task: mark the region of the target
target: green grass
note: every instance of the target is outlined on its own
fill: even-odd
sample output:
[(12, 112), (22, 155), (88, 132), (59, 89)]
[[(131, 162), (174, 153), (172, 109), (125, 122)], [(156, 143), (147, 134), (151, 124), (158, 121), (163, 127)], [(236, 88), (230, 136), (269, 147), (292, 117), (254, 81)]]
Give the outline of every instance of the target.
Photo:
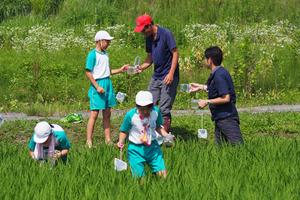
[[(113, 170), (113, 158), (118, 156), (118, 151), (112, 147), (108, 147), (103, 144), (103, 134), (98, 121), (95, 136), (96, 148), (89, 150), (84, 147), (86, 122), (79, 124), (61, 124), (66, 130), (72, 144), (72, 148), (69, 157), (69, 163), (65, 166), (61, 164), (52, 169), (47, 165), (40, 167), (29, 158), (26, 146), (36, 121), (23, 121), (7, 122), (0, 128), (0, 155), (1, 199), (42, 199), (131, 199), (136, 198), (159, 199), (296, 199), (300, 196), (298, 183), (299, 177), (299, 137), (300, 113), (271, 113), (269, 114), (241, 114), (241, 127), (245, 140), (245, 145), (238, 147), (225, 146), (221, 148), (215, 147), (213, 139), (213, 125), (208, 116), (204, 116), (204, 125), (210, 135), (208, 141), (199, 141), (196, 136), (196, 131), (200, 126), (201, 117), (195, 116), (175, 117), (173, 121), (174, 133), (178, 137), (174, 148), (163, 148), (166, 165), (169, 173), (167, 179), (161, 179), (148, 174), (142, 182), (132, 178), (129, 171), (118, 173)], [(113, 119), (113, 131), (116, 135), (121, 119)]]
[[(298, 0), (256, 0), (252, 1), (236, 0), (225, 1), (219, 0), (194, 0), (186, 1), (172, 0), (144, 1), (132, 0), (124, 1), (67, 0), (63, 1), (53, 0), (46, 1), (34, 0), (20, 0), (16, 1), (6, 0), (0, 3), (0, 112), (14, 111), (47, 116), (58, 113), (64, 114), (69, 112), (88, 109), (88, 101), (87, 94), (89, 83), (84, 74), (85, 59), (88, 51), (94, 46), (92, 38), (97, 30), (108, 28), (110, 33), (116, 38), (109, 49), (111, 67), (116, 68), (126, 63), (132, 64), (135, 56), (145, 57), (144, 40), (140, 34), (133, 33), (134, 19), (140, 14), (147, 12), (154, 17), (154, 22), (168, 28), (174, 33), (180, 54), (180, 83), (197, 82), (204, 83), (209, 75), (209, 71), (203, 68), (199, 62), (202, 58), (203, 51), (210, 45), (215, 44), (222, 46), (225, 54), (224, 65), (232, 74), (238, 96), (238, 105), (242, 107), (250, 105), (281, 104), (292, 104), (299, 103), (299, 68), (295, 67), (300, 64), (299, 53), (299, 14), (300, 6)], [(132, 77), (125, 75), (119, 75), (112, 77), (115, 90), (127, 93), (129, 101), (117, 108), (129, 108), (133, 103), (134, 97), (137, 91), (147, 88), (153, 70), (150, 69), (145, 73)], [(179, 93), (174, 105), (174, 109), (185, 109), (189, 107), (190, 95)], [(209, 26), (204, 30), (192, 27), (198, 25)], [(191, 97), (202, 98), (207, 98), (202, 94), (198, 94)], [(63, 41), (67, 41), (63, 47), (59, 45)]]
[[(204, 127), (208, 129), (209, 137), (208, 141), (199, 141), (196, 135), (197, 129), (201, 127), (201, 117), (195, 116), (173, 117), (173, 133), (178, 138), (174, 148), (163, 148), (166, 165), (169, 173), (167, 179), (163, 180), (148, 174), (142, 183), (132, 178), (130, 172), (116, 173), (113, 169), (113, 158), (118, 156), (117, 149), (105, 146), (102, 126), (99, 119), (96, 125), (94, 137), (96, 148), (89, 150), (84, 147), (86, 130), (86, 121), (80, 124), (61, 124), (65, 129), (72, 144), (68, 165), (59, 165), (52, 169), (47, 165), (40, 167), (28, 157), (27, 144), (37, 121), (23, 121), (5, 122), (0, 129), (0, 199), (163, 199), (298, 199), (300, 195), (299, 181), (300, 177), (299, 169), (300, 157), (299, 145), (300, 131), (300, 113), (291, 113), (248, 114), (240, 113), (241, 127), (246, 144), (236, 148), (224, 146), (218, 149), (214, 144), (213, 132), (214, 128), (209, 115), (204, 115)], [(233, 23), (239, 27), (256, 25), (265, 20), (270, 24), (274, 24), (281, 20), (287, 20), (293, 25), (299, 26), (300, 9), (299, 0), (256, 0), (252, 1), (238, 0), (192, 0), (188, 1), (170, 0), (147, 1), (133, 0), (123, 1), (109, 0), (63, 0), (59, 5), (57, 0), (43, 1), (3, 0), (0, 4), (0, 27), (16, 28), (16, 32), (9, 30), (7, 35), (0, 35), (0, 112), (21, 111), (31, 115), (45, 116), (63, 114), (88, 108), (87, 90), (89, 85), (83, 70), (86, 56), (89, 46), (64, 49), (50, 53), (37, 51), (35, 46), (30, 52), (23, 51), (19, 52), (12, 48), (13, 44), (24, 40), (30, 27), (50, 23), (54, 33), (65, 33), (66, 28), (74, 28), (76, 36), (92, 37), (83, 34), (83, 25), (88, 24), (95, 24), (97, 29), (118, 24), (125, 24), (125, 28), (116, 35), (116, 39), (123, 37), (128, 45), (110, 49), (110, 57), (112, 69), (118, 67), (122, 64), (133, 62), (135, 55), (144, 56), (143, 37), (124, 32), (133, 30), (134, 20), (137, 16), (146, 12), (154, 16), (154, 22), (171, 29), (180, 48), (180, 54), (182, 58), (196, 57), (191, 49), (195, 44), (188, 45), (187, 39), (182, 31), (185, 26), (191, 24), (217, 24), (221, 25), (225, 22)], [(260, 62), (259, 69), (268, 71), (251, 79), (257, 81), (255, 94), (245, 93), (242, 88), (238, 88), (238, 107), (272, 104), (291, 104), (300, 103), (299, 80), (298, 66), (299, 62), (299, 41), (290, 46), (275, 49), (274, 58)], [(253, 40), (245, 41), (229, 47), (233, 56), (225, 58), (225, 67), (249, 70), (254, 66), (261, 51), (253, 46)], [(152, 69), (138, 76), (130, 77), (123, 75), (113, 77), (115, 90), (130, 94), (128, 101), (116, 109), (127, 109), (133, 105), (134, 95), (138, 90), (147, 88)], [(196, 64), (192, 64), (190, 71), (181, 72), (181, 83), (194, 82), (205, 82), (209, 72), (201, 68)], [(174, 109), (189, 109), (190, 98), (206, 98), (205, 93), (192, 95), (179, 93), (174, 105)], [(121, 118), (113, 118), (112, 129), (116, 141)], [(228, 38), (225, 42), (234, 40), (227, 29)], [(294, 35), (297, 40), (299, 33), (299, 27)], [(25, 48), (21, 44), (17, 49)], [(205, 50), (199, 47), (198, 52)], [(242, 83), (236, 80), (237, 86)], [(242, 73), (240, 80), (244, 81)]]

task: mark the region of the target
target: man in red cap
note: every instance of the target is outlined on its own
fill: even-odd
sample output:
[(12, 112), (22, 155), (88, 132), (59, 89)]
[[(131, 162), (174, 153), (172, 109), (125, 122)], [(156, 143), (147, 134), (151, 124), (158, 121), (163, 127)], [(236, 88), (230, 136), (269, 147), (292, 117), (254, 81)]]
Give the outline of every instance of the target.
[(170, 112), (176, 96), (179, 79), (178, 51), (175, 40), (172, 33), (167, 29), (154, 24), (152, 18), (146, 14), (141, 16), (137, 17), (136, 22), (135, 32), (141, 32), (145, 36), (147, 57), (143, 64), (140, 65), (140, 70), (142, 71), (146, 69), (154, 63), (154, 72), (148, 88), (148, 90), (152, 93), (153, 97), (154, 104), (159, 104), (164, 119), (164, 123), (163, 125), (166, 131), (169, 132), (171, 127), (171, 114)]

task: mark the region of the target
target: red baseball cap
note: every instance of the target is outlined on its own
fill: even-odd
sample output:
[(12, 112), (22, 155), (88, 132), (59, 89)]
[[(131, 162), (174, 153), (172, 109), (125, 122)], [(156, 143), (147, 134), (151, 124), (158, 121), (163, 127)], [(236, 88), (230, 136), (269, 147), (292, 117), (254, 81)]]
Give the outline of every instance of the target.
[(141, 32), (144, 28), (146, 26), (152, 23), (152, 19), (151, 16), (150, 16), (146, 14), (144, 15), (142, 15), (136, 18), (136, 26), (134, 30), (134, 32)]

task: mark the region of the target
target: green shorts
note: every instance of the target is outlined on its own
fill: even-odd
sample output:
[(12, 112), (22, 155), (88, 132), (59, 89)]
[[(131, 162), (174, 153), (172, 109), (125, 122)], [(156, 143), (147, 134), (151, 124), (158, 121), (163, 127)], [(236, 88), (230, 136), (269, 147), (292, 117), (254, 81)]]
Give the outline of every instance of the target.
[(151, 146), (146, 146), (142, 144), (139, 144), (129, 143), (128, 150), (128, 158), (132, 174), (136, 177), (141, 177), (145, 175), (144, 164), (147, 164), (146, 163), (150, 166), (152, 173), (154, 173), (165, 170), (165, 166), (162, 152), (159, 145), (156, 140), (153, 140)]
[(99, 86), (103, 88), (105, 92), (101, 94), (97, 92), (96, 88), (92, 85), (90, 87), (88, 92), (88, 96), (90, 100), (90, 110), (105, 110), (106, 108), (110, 108), (116, 105), (117, 105), (114, 89), (113, 88), (111, 79), (108, 76), (107, 78), (99, 79), (96, 80)]

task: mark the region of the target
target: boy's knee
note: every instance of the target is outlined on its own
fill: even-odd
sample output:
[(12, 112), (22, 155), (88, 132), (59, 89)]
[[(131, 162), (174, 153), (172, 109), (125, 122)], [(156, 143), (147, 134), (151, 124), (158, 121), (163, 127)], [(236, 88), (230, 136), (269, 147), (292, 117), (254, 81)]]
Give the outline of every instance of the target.
[(108, 111), (106, 110), (104, 111), (103, 112), (103, 121), (109, 121), (111, 116), (111, 113), (109, 109)]
[(110, 115), (111, 113), (111, 112), (110, 108), (108, 108), (102, 111), (103, 115)]
[(100, 111), (91, 111), (90, 116), (90, 118), (97, 119), (99, 112)]

